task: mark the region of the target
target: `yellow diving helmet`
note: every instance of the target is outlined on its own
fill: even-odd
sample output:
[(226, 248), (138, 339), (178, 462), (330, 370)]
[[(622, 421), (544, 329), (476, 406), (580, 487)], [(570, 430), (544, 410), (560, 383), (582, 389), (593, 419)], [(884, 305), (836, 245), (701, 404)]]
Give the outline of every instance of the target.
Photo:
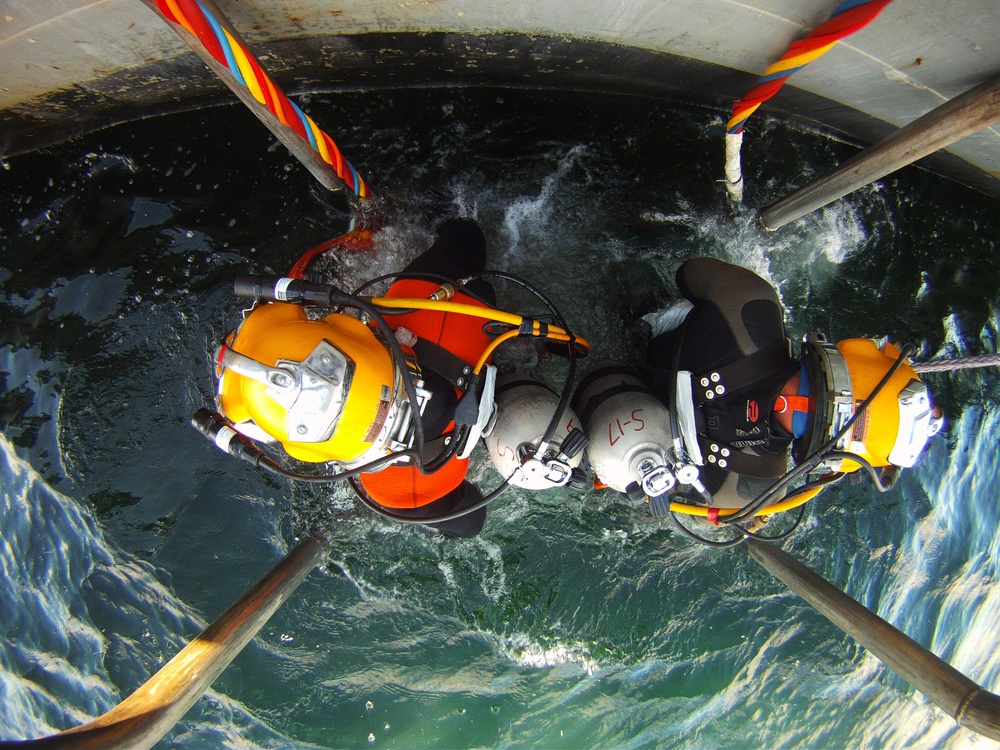
[(386, 347), (367, 325), (348, 315), (335, 313), (319, 319), (309, 319), (305, 308), (295, 303), (274, 302), (257, 306), (217, 352), (219, 387), (217, 401), (220, 411), (241, 431), (254, 435), (248, 421), (281, 444), (290, 456), (306, 462), (334, 462), (357, 465), (403, 446), (410, 419), (401, 377)]
[[(940, 412), (933, 406), (931, 392), (905, 360), (851, 428), (849, 450), (865, 459), (875, 467), (892, 465), (907, 469), (915, 464), (928, 439), (939, 431), (943, 424)], [(856, 407), (870, 395), (901, 354), (900, 350), (889, 341), (879, 342), (872, 339), (858, 338), (838, 342), (837, 348), (843, 356), (850, 371)]]
[[(800, 462), (838, 434), (857, 409), (872, 393), (900, 357), (902, 351), (889, 341), (866, 338), (847, 339), (832, 346), (821, 334), (808, 334), (803, 343), (801, 359), (808, 377), (810, 400), (816, 406), (810, 410), (805, 435), (794, 444), (793, 457)], [(838, 440), (834, 450), (853, 453), (875, 467), (913, 467), (928, 439), (939, 431), (943, 423), (940, 413), (933, 405), (930, 391), (905, 359), (846, 433)], [(846, 459), (826, 461), (822, 466), (831, 471), (851, 472), (861, 468), (858, 463)]]

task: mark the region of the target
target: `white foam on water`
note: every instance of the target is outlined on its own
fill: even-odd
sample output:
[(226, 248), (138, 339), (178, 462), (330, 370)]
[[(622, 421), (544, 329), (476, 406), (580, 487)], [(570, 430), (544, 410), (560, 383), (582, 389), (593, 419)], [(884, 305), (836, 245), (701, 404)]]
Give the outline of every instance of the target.
[(511, 249), (516, 252), (522, 249), (522, 235), (528, 230), (537, 231), (549, 223), (554, 203), (553, 198), (561, 188), (561, 184), (569, 172), (586, 154), (586, 146), (579, 144), (568, 149), (559, 157), (553, 170), (542, 179), (540, 191), (535, 196), (523, 196), (512, 201), (506, 206), (504, 214), (504, 226), (507, 232)]
[(495, 634), (485, 634), (500, 654), (519, 666), (535, 669), (547, 669), (564, 665), (577, 666), (584, 674), (593, 675), (601, 666), (592, 656), (586, 644), (580, 641), (572, 641), (564, 642), (558, 639), (543, 643), (526, 634), (519, 633), (507, 636), (499, 636)]
[(62, 362), (46, 360), (38, 347), (0, 347), (0, 372), (6, 373), (5, 388), (9, 391), (23, 390), (32, 393), (31, 405), (24, 411), (20, 421), (25, 422), (37, 421), (40, 425), (35, 440), (35, 450), (50, 466), (52, 472), (58, 475), (65, 475), (64, 455), (59, 446), (58, 421), (62, 404), (61, 378), (65, 375), (66, 366)]
[(640, 218), (647, 223), (682, 227), (693, 234), (693, 246), (698, 248), (697, 254), (720, 258), (750, 269), (770, 282), (779, 289), (789, 281), (805, 281), (814, 286), (833, 276), (835, 268), (861, 250), (870, 239), (862, 217), (852, 202), (840, 201), (790, 223), (779, 232), (767, 232), (758, 225), (755, 213), (745, 209), (735, 216), (712, 209), (695, 209), (681, 196), (674, 199), (680, 211), (671, 212), (650, 208), (640, 212)]
[(4, 648), (0, 653), (1, 680), (4, 699), (3, 724), (5, 738), (28, 738), (55, 731), (112, 707), (118, 698), (116, 690), (108, 681), (101, 662), (107, 641), (89, 620), (72, 593), (78, 592), (97, 565), (109, 565), (113, 559), (109, 549), (99, 544), (92, 544), (98, 534), (94, 521), (70, 504), (63, 504), (27, 463), (18, 458), (5, 435), (0, 434), (0, 475), (4, 476), (0, 491), (2, 535), (0, 558), (5, 585), (2, 589)]
[[(109, 665), (128, 694), (184, 646), (186, 641), (203, 629), (205, 622), (189, 614), (161, 579), (162, 574), (147, 563), (126, 555), (107, 542), (96, 520), (70, 498), (52, 489), (27, 462), (18, 457), (7, 436), (0, 432), (0, 566), (5, 584), (0, 589), (0, 631), (4, 635), (0, 656), (0, 735), (5, 739), (28, 739), (48, 735), (88, 721), (115, 706), (124, 696), (109, 674)], [(215, 747), (288, 747), (295, 745), (263, 725), (236, 700), (211, 691), (178, 727), (179, 736), (213, 737)], [(116, 632), (96, 625), (95, 616), (109, 621)]]
[(480, 582), (484, 593), (493, 601), (497, 601), (507, 594), (507, 583), (503, 560), (503, 550), (499, 545), (486, 539), (482, 536), (477, 536), (473, 540), (476, 546), (483, 552), (485, 556), (478, 570), (481, 577)]

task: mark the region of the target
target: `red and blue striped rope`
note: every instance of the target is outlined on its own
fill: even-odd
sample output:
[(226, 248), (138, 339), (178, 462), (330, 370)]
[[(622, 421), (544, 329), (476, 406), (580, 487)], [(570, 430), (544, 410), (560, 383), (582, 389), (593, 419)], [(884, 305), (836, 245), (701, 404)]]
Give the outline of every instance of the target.
[(799, 40), (792, 43), (782, 57), (768, 68), (758, 80), (757, 85), (740, 100), (733, 105), (733, 114), (727, 125), (727, 132), (734, 135), (741, 132), (745, 122), (763, 102), (775, 95), (789, 77), (809, 63), (825, 54), (841, 39), (854, 33), (869, 24), (892, 0), (846, 0), (835, 9), (830, 19)]
[(227, 68), (237, 82), (249, 91), (254, 98), (274, 114), (283, 125), (292, 129), (300, 137), (307, 141), (324, 162), (331, 166), (337, 175), (358, 198), (364, 200), (370, 197), (368, 186), (356, 170), (342, 154), (332, 139), (275, 84), (248, 50), (226, 30), (205, 6), (197, 0), (155, 0), (158, 10), (170, 21), (179, 25), (196, 36), (212, 58)]

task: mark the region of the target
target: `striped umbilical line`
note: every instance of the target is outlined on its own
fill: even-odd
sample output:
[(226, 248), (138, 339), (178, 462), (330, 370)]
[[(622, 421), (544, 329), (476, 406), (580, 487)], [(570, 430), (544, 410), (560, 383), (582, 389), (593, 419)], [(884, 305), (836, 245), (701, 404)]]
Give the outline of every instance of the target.
[(227, 68), (237, 82), (248, 90), (257, 101), (268, 108), (284, 126), (291, 128), (298, 136), (307, 141), (324, 162), (331, 166), (337, 175), (358, 198), (363, 200), (370, 197), (367, 184), (341, 152), (332, 139), (275, 84), (250, 52), (226, 30), (205, 6), (197, 0), (155, 0), (157, 8), (168, 20), (179, 25), (196, 36), (207, 51), (216, 61)]
[(727, 133), (740, 134), (747, 119), (765, 101), (775, 95), (789, 77), (807, 64), (820, 57), (834, 47), (837, 41), (858, 31), (873, 20), (892, 0), (846, 0), (835, 9), (830, 19), (813, 30), (803, 38), (792, 43), (782, 57), (768, 68), (752, 90), (733, 106), (733, 114), (727, 125)]

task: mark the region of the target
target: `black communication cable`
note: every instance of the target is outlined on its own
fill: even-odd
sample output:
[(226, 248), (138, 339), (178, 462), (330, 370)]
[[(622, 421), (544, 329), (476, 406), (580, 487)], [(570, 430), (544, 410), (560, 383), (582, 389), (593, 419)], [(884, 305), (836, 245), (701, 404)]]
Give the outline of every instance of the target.
[(559, 326), (569, 333), (569, 327), (559, 311), (543, 292), (529, 282), (515, 275), (506, 272), (486, 270), (465, 277), (460, 281), (464, 284), (476, 279), (497, 278), (508, 281), (524, 288), (541, 301), (544, 306), (548, 309)]
[(457, 425), (451, 434), (447, 436), (447, 443), (444, 450), (432, 459), (425, 461), (426, 474), (433, 473), (441, 468), (456, 455), (457, 455), (467, 439), (470, 429), (469, 425)]
[(353, 469), (345, 470), (330, 475), (308, 474), (293, 471), (285, 467), (261, 448), (251, 439), (236, 431), (223, 416), (202, 407), (192, 417), (191, 424), (208, 439), (229, 454), (277, 476), (307, 483), (329, 483), (361, 474), (380, 470), (405, 458), (415, 461), (418, 456), (414, 449), (395, 452), (369, 462)]
[(729, 526), (738, 535), (728, 540), (713, 540), (700, 536), (680, 522), (677, 512), (670, 512), (671, 519), (680, 531), (686, 536), (704, 545), (720, 548), (736, 546), (749, 538), (760, 541), (771, 542), (782, 540), (790, 536), (797, 529), (804, 517), (805, 505), (799, 506), (799, 512), (796, 519), (788, 529), (776, 535), (768, 536), (753, 532), (741, 526)]
[(806, 504), (799, 505), (799, 512), (796, 519), (788, 529), (780, 533), (773, 536), (768, 536), (753, 532), (745, 528), (741, 528), (741, 533), (748, 537), (759, 541), (772, 542), (787, 538), (797, 529), (804, 517)]
[(734, 546), (743, 542), (746, 537), (742, 535), (743, 530), (735, 526), (732, 530), (737, 533), (737, 536), (728, 540), (713, 540), (701, 536), (682, 524), (679, 519), (677, 513), (670, 511), (669, 515), (673, 523), (682, 534), (695, 541), (706, 546), (718, 548), (725, 548)]
[(463, 294), (472, 298), (490, 308), (495, 308), (495, 305), (491, 304), (456, 280), (442, 275), (426, 272), (406, 272), (397, 274), (384, 274), (368, 281), (355, 289), (351, 294), (358, 295), (378, 283), (392, 280), (411, 279), (435, 281), (444, 284), (452, 285)]
[(539, 444), (539, 447), (546, 445), (550, 442), (559, 426), (572, 395), (572, 388), (575, 377), (577, 360), (576, 340), (565, 320), (557, 308), (542, 292), (529, 282), (512, 274), (498, 271), (481, 271), (466, 277), (462, 281), (466, 283), (474, 279), (493, 278), (500, 278), (516, 284), (533, 294), (547, 307), (559, 326), (568, 333), (570, 341), (566, 342), (568, 353), (568, 370), (566, 380), (556, 408)]
[(886, 492), (892, 488), (883, 484), (881, 478), (873, 465), (866, 459), (859, 455), (849, 452), (831, 452), (827, 457), (835, 459), (849, 460), (857, 463), (862, 467), (872, 480), (875, 485), (877, 490), (881, 493)]

